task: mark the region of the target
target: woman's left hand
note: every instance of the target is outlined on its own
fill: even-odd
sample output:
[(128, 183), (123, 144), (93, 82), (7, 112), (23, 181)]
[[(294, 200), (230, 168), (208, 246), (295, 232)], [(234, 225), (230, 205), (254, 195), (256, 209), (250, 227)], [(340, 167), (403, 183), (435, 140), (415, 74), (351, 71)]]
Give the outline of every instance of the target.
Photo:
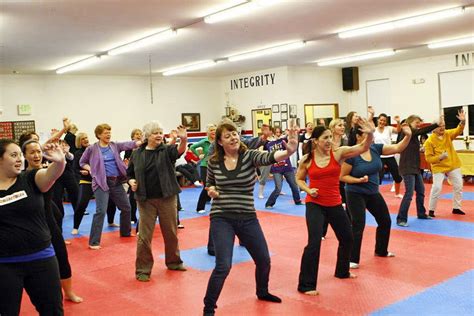
[(359, 130), (364, 133), (372, 133), (376, 130), (375, 129), (374, 125), (365, 119), (361, 117), (360, 116), (357, 123), (359, 126)]
[(61, 147), (61, 146), (56, 143), (48, 143), (43, 146), (43, 156), (48, 160), (52, 162), (64, 162), (65, 160), (65, 156)]

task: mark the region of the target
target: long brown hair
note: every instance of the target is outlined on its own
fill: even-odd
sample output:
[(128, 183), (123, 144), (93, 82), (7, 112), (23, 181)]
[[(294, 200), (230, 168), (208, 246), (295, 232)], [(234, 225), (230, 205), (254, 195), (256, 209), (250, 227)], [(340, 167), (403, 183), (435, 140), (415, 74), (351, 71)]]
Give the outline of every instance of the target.
[[(229, 132), (237, 131), (237, 129), (236, 125), (232, 122), (228, 120), (224, 120), (226, 121), (223, 121), (217, 126), (215, 139), (214, 144), (214, 151), (210, 158), (208, 159), (212, 162), (215, 163), (223, 162), (225, 153), (223, 148), (218, 142), (222, 136), (224, 130), (231, 131)], [(243, 153), (247, 150), (247, 146), (243, 143), (241, 141), (239, 149), (239, 154)]]

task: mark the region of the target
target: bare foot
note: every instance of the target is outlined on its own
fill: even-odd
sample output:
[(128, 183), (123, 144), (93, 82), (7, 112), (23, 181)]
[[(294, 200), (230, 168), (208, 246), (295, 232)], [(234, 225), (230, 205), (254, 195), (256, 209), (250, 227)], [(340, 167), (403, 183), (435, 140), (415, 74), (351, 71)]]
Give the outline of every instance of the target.
[(89, 244), (89, 249), (93, 250), (97, 250), (101, 249), (101, 246), (99, 245), (94, 246), (90, 245)]
[(83, 302), (83, 298), (80, 297), (75, 294), (75, 293), (72, 292), (68, 294), (65, 293), (65, 299), (71, 301), (75, 303), (79, 303)]
[(316, 290), (313, 290), (309, 291), (303, 292), (303, 294), (311, 296), (318, 296), (319, 294), (320, 293)]

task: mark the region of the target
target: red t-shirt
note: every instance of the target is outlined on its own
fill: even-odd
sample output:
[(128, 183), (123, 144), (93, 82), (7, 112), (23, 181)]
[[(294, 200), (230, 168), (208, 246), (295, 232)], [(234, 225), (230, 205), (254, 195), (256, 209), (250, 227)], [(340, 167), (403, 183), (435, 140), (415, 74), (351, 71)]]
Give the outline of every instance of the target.
[(188, 150), (185, 155), (185, 160), (189, 163), (197, 163), (195, 162), (199, 161), (199, 157), (195, 155), (192, 151)]
[(318, 196), (313, 198), (309, 193), (306, 197), (306, 203), (310, 202), (318, 204), (322, 206), (328, 206), (328, 207), (340, 205), (342, 202), (339, 189), (339, 181), (341, 166), (335, 159), (331, 149), (330, 156), (330, 160), (327, 166), (323, 168), (318, 167), (315, 162), (314, 157), (312, 160), (309, 169), (308, 167), (309, 187), (318, 189)]

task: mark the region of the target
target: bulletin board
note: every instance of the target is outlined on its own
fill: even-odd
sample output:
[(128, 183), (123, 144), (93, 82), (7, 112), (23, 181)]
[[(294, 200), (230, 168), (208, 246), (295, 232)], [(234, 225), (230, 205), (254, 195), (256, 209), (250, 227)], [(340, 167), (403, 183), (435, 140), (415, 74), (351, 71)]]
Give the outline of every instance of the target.
[(35, 120), (29, 120), (27, 121), (8, 121), (0, 122), (0, 138), (7, 138), (15, 140), (17, 142), (19, 141), (19, 137), (24, 133), (29, 132), (35, 132)]

